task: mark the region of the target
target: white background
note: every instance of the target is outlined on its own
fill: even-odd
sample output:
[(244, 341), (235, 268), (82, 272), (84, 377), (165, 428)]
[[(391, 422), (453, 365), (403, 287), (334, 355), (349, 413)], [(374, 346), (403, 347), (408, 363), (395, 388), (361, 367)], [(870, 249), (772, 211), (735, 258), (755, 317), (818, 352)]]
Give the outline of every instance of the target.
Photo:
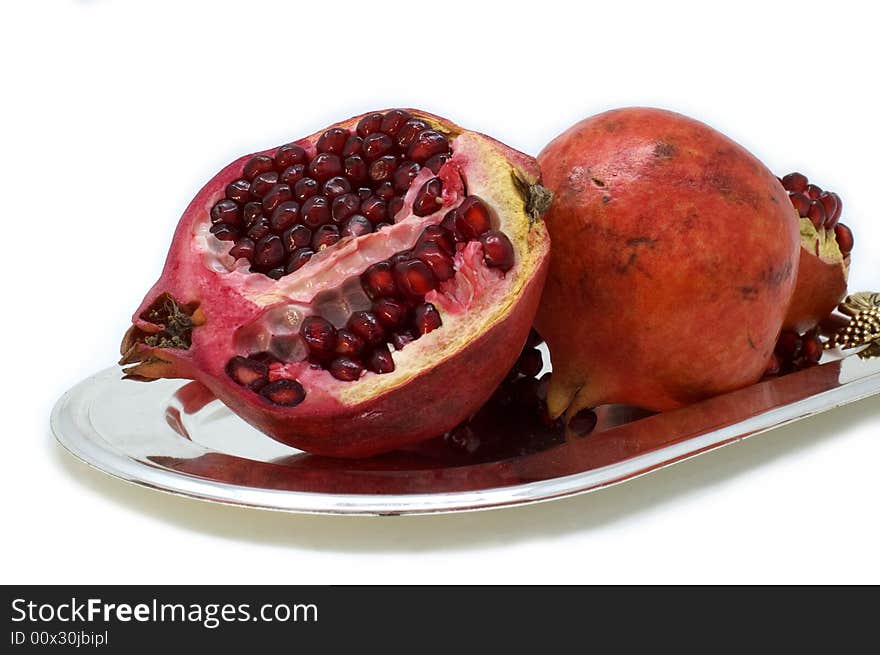
[(845, 198), (844, 218), (857, 234), (851, 288), (880, 290), (880, 228), (878, 224), (877, 10), (865, 3), (715, 3), (562, 3), (392, 2), (94, 2), (8, 3), (0, 29), (4, 97), (2, 108), (2, 360), (2, 582), (225, 583), (496, 582), (880, 582), (878, 515), (880, 443), (880, 397), (817, 417), (606, 491), (532, 507), (460, 515), (382, 519), (284, 515), (206, 504), (129, 486), (87, 468), (57, 447), (47, 426), (54, 400), (77, 381), (114, 362), (131, 313), (160, 271), (173, 227), (189, 199), (213, 173), (239, 154), (279, 144), (356, 113), (395, 105), (422, 107), (532, 154), (574, 121), (616, 105), (645, 104), (675, 109), (707, 121), (751, 149), (778, 173), (799, 169)]

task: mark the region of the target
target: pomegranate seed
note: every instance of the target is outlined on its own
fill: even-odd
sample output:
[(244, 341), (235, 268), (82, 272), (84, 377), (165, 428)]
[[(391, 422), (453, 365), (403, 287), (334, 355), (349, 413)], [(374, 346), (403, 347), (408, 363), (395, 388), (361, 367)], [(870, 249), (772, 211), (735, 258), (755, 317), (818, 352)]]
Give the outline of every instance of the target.
[(830, 227), (836, 224), (841, 216), (842, 210), (842, 200), (838, 194), (831, 192), (830, 195), (835, 198), (836, 202), (836, 209), (830, 217), (826, 217), (826, 226)]
[(341, 153), (342, 157), (348, 157), (352, 155), (360, 155), (363, 151), (363, 138), (353, 135), (346, 140)]
[(388, 261), (392, 267), (399, 263), (407, 261), (412, 259), (412, 250), (404, 250), (406, 251), (401, 251), (391, 256)]
[[(404, 206), (404, 202), (403, 198), (398, 196), (391, 199), (388, 203), (388, 209), (387, 213), (389, 219), (393, 219), (397, 214)], [(377, 229), (381, 226), (388, 225), (386, 222), (381, 224), (377, 225)]]
[(361, 284), (367, 296), (374, 300), (383, 297), (395, 296), (397, 293), (397, 287), (392, 270), (392, 264), (386, 260), (372, 265), (365, 270), (361, 277)]
[(294, 143), (290, 143), (282, 146), (276, 150), (274, 158), (274, 164), (277, 169), (282, 170), (292, 166), (305, 164), (307, 157), (306, 151), (300, 146)]
[(380, 298), (372, 305), (372, 311), (381, 325), (388, 330), (392, 330), (397, 328), (404, 322), (407, 312), (407, 306), (402, 302), (393, 298), (386, 297)]
[(449, 150), (449, 143), (446, 136), (434, 130), (429, 129), (421, 132), (412, 143), (407, 150), (407, 158), (420, 164), (424, 164), (430, 157), (448, 152)]
[(408, 190), (421, 168), (417, 163), (410, 161), (403, 161), (393, 173), (393, 185), (396, 192), (400, 193), (404, 193)]
[(214, 225), (210, 228), (210, 232), (218, 239), (222, 241), (236, 241), (240, 236), (240, 232), (237, 227), (222, 223)]
[(334, 378), (344, 381), (355, 381), (360, 377), (364, 369), (357, 361), (348, 357), (341, 356), (334, 359), (328, 367), (328, 370)]
[(243, 258), (249, 260), (254, 256), (255, 250), (255, 242), (249, 238), (245, 237), (236, 241), (235, 245), (230, 249), (229, 254), (235, 259)]
[(360, 206), (360, 213), (366, 217), (373, 224), (379, 223), (385, 221), (387, 217), (387, 207), (385, 201), (375, 196), (371, 196), (362, 202)]
[(324, 194), (330, 199), (334, 199), (339, 196), (347, 193), (351, 191), (351, 183), (344, 177), (340, 176), (336, 176), (331, 178), (324, 184), (323, 189)]
[(285, 272), (288, 274), (297, 270), (307, 263), (314, 253), (310, 248), (303, 247), (296, 250), (291, 254), (287, 261), (285, 268)]
[(247, 180), (239, 179), (227, 185), (225, 192), (226, 198), (240, 204), (246, 203), (250, 198), (250, 184)]
[(391, 372), (395, 370), (395, 365), (391, 354), (386, 345), (377, 346), (367, 359), (367, 368), (371, 371), (378, 374), (382, 374)]
[(280, 183), (273, 186), (264, 196), (262, 202), (264, 214), (271, 214), (283, 203), (292, 200), (292, 189), (286, 184)]
[(326, 224), (319, 227), (314, 233), (312, 240), (312, 248), (315, 252), (319, 252), (324, 249), (333, 245), (340, 240), (340, 232), (338, 226), (331, 224)]
[(808, 183), (807, 177), (802, 174), (797, 172), (794, 172), (787, 175), (782, 178), (782, 185), (787, 191), (794, 192), (803, 192), (806, 190)]
[(434, 242), (425, 242), (413, 248), (413, 255), (429, 267), (434, 277), (441, 282), (452, 278), (455, 274), (455, 270), (453, 264), (453, 258), (445, 252), (439, 244)]
[(312, 232), (308, 228), (303, 225), (294, 225), (283, 233), (282, 240), (288, 253), (292, 253), (301, 248), (306, 248), (311, 244)]
[(321, 316), (313, 315), (304, 319), (300, 327), (300, 335), (309, 351), (310, 356), (317, 361), (324, 361), (333, 356), (335, 350), (337, 337), (336, 330), (332, 324)]
[(264, 363), (257, 360), (248, 358), (241, 356), (235, 356), (229, 360), (225, 368), (227, 375), (238, 384), (256, 390), (265, 385), (268, 381), (268, 366)]
[(491, 229), (491, 218), (488, 209), (481, 199), (476, 196), (468, 196), (457, 209), (457, 213), (455, 217), (455, 225), (456, 231), (462, 235), (466, 240), (478, 239), (481, 235)]
[(534, 348), (525, 348), (521, 354), (515, 366), (516, 370), (523, 375), (532, 378), (538, 375), (543, 367), (543, 359), (540, 351)]
[(259, 202), (248, 202), (242, 209), (242, 217), (245, 226), (249, 228), (263, 217), (262, 208), (262, 204)]
[(413, 322), (415, 327), (419, 334), (424, 335), (436, 329), (442, 325), (441, 317), (439, 312), (433, 304), (429, 303), (424, 303), (415, 307), (413, 314)]
[(430, 225), (425, 228), (416, 243), (416, 249), (421, 245), (425, 243), (436, 243), (448, 255), (453, 256), (456, 251), (454, 236), (450, 231), (438, 225)]
[(357, 213), (360, 208), (361, 201), (357, 194), (349, 192), (341, 195), (334, 198), (331, 207), (331, 217), (335, 222), (340, 223), (351, 216)]
[(372, 113), (362, 118), (358, 123), (356, 129), (358, 135), (363, 138), (373, 133), (378, 132), (381, 128), (383, 117), (382, 113)]
[(852, 251), (854, 244), (853, 234), (850, 229), (844, 223), (837, 223), (834, 227), (835, 237), (842, 254), (846, 255)]
[(364, 343), (362, 339), (352, 332), (342, 327), (337, 333), (335, 352), (338, 355), (354, 358), (359, 357), (364, 347)]
[(417, 259), (409, 259), (411, 260), (399, 262), (394, 265), (394, 272), (395, 280), (399, 289), (409, 296), (414, 297), (421, 297), (428, 293), (435, 288), (436, 282), (432, 273), (426, 264)]
[(488, 267), (498, 268), (504, 272), (508, 271), (514, 266), (514, 250), (509, 238), (503, 233), (495, 230), (491, 230), (480, 236), (480, 241), (483, 247), (484, 259)]
[(372, 162), (369, 167), (368, 175), (371, 180), (378, 183), (387, 181), (391, 179), (397, 166), (397, 157), (393, 155), (383, 155)]
[(371, 161), (393, 152), (394, 146), (392, 139), (386, 133), (378, 132), (369, 135), (364, 139), (362, 144), (364, 156), (367, 161)]
[(285, 379), (280, 379), (266, 385), (260, 389), (259, 394), (274, 404), (290, 407), (300, 404), (305, 398), (305, 391), (302, 386), (298, 381)]
[(341, 230), (341, 236), (346, 237), (359, 237), (373, 232), (373, 224), (365, 217), (359, 214), (355, 214), (346, 219)]
[(255, 251), (253, 262), (257, 267), (268, 269), (274, 268), (283, 263), (286, 254), (283, 243), (278, 235), (270, 234), (256, 242)]
[(443, 166), (452, 156), (448, 153), (442, 153), (431, 157), (423, 164), (432, 171), (435, 175), (438, 174)]
[(320, 153), (308, 164), (308, 169), (309, 175), (320, 182), (324, 182), (335, 176), (341, 175), (344, 171), (343, 163), (338, 155), (327, 153)]
[(259, 173), (252, 181), (251, 186), (251, 195), (257, 198), (261, 198), (267, 194), (275, 185), (279, 183), (279, 176), (277, 172), (273, 171)]
[(817, 185), (813, 184), (809, 184), (806, 188), (805, 193), (811, 200), (817, 199), (821, 194), (823, 192), (822, 188)]
[(273, 232), (277, 233), (281, 233), (295, 225), (300, 220), (300, 204), (292, 200), (281, 202), (274, 210), (269, 220), (269, 225)]
[(369, 198), (373, 195), (372, 189), (368, 187), (361, 187), (357, 189), (357, 194), (361, 201), (365, 200)]
[(458, 212), (455, 208), (446, 213), (440, 224), (441, 227), (453, 235), (458, 242), (464, 239), (458, 232), (456, 228), (456, 221)]
[(304, 202), (301, 209), (302, 215), (302, 220), (305, 225), (313, 229), (322, 226), (330, 221), (330, 202), (326, 197), (317, 195), (309, 198)]
[(818, 229), (824, 224), (826, 215), (824, 207), (820, 201), (816, 200), (812, 200), (808, 209), (807, 216), (816, 228)]
[(380, 128), (382, 132), (386, 133), (392, 137), (396, 137), (398, 133), (405, 123), (411, 118), (411, 114), (405, 111), (397, 109), (394, 109), (387, 112), (383, 118)]
[(415, 140), (420, 133), (425, 130), (430, 129), (430, 125), (425, 121), (421, 119), (410, 119), (402, 126), (398, 132), (395, 140), (397, 145), (401, 150), (406, 151)]
[(366, 311), (355, 311), (349, 318), (346, 327), (353, 333), (363, 340), (368, 345), (375, 346), (383, 342), (385, 334), (384, 330), (376, 317), (373, 313)]
[(354, 184), (359, 184), (368, 179), (368, 167), (364, 159), (358, 155), (354, 155), (344, 159), (344, 175)]
[(823, 350), (822, 344), (818, 337), (812, 334), (805, 335), (802, 341), (801, 356), (809, 363), (813, 364), (818, 363), (821, 358)]
[(375, 225), (375, 231), (379, 231), (384, 228), (387, 227), (391, 227), (392, 223), (382, 222), (384, 223), (379, 223)]
[(272, 231), (268, 219), (262, 217), (249, 228), (247, 233), (248, 237), (255, 241), (255, 242), (260, 240), (272, 233)]
[(808, 213), (811, 200), (804, 194), (799, 192), (790, 193), (790, 199), (793, 205), (796, 209), (800, 217), (806, 217)]
[(410, 343), (416, 340), (418, 337), (412, 330), (406, 329), (391, 335), (391, 342), (395, 350), (400, 350)]
[(782, 371), (783, 365), (781, 360), (779, 356), (775, 353), (771, 354), (771, 355), (767, 365), (765, 369), (765, 376), (774, 376), (779, 375)]
[(282, 265), (277, 267), (273, 268), (266, 272), (265, 275), (275, 280), (279, 279), (285, 275), (285, 269)]
[(305, 177), (293, 186), (293, 197), (297, 199), (299, 202), (303, 202), (317, 195), (321, 191), (321, 186), (317, 181), (309, 177)]
[(349, 135), (348, 130), (341, 128), (331, 128), (323, 133), (318, 139), (316, 144), (317, 152), (322, 153), (341, 154)]
[(785, 330), (779, 334), (775, 348), (775, 353), (779, 355), (784, 362), (791, 362), (798, 357), (801, 346), (801, 338), (799, 334), (792, 330)]
[(426, 216), (435, 212), (441, 208), (442, 200), (442, 181), (436, 177), (426, 181), (417, 194), (413, 204), (413, 213), (417, 216)]
[(375, 194), (387, 203), (393, 198), (395, 194), (392, 185), (390, 181), (386, 181), (379, 185), (376, 189)]
[(273, 170), (275, 165), (273, 159), (266, 155), (256, 155), (246, 162), (243, 169), (243, 176), (248, 180), (252, 180), (257, 176), (263, 173), (269, 172)]
[(212, 224), (223, 223), (231, 225), (240, 225), (242, 222), (242, 215), (238, 204), (231, 200), (226, 199), (220, 201), (212, 207), (210, 214)]
[(303, 164), (297, 164), (284, 169), (279, 178), (280, 182), (284, 183), (293, 188), (295, 184), (305, 177), (306, 166)]
[(821, 194), (817, 199), (822, 205), (825, 211), (825, 219), (824, 223), (828, 228), (831, 217), (838, 213), (838, 200), (837, 195), (826, 191)]

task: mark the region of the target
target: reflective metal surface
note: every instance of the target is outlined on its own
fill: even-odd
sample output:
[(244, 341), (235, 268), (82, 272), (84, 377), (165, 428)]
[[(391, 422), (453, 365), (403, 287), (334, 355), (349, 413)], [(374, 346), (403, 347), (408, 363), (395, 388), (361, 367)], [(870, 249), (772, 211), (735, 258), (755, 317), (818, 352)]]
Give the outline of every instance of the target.
[(308, 455), (270, 439), (244, 423), (195, 383), (162, 380), (148, 384), (121, 380), (119, 367), (108, 368), (77, 385), (58, 401), (51, 416), (52, 431), (63, 446), (80, 459), (109, 474), (145, 486), (201, 499), (268, 509), (316, 513), (389, 515), (473, 510), (543, 501), (586, 492), (611, 485), (773, 428), (880, 392), (880, 359), (862, 359), (854, 355), (674, 411), (653, 415), (623, 407), (600, 408), (598, 425), (590, 435), (566, 442), (557, 434), (528, 435), (532, 441), (516, 452), (501, 448), (496, 453), (468, 454), (439, 438), (409, 450), (363, 460), (342, 460)]

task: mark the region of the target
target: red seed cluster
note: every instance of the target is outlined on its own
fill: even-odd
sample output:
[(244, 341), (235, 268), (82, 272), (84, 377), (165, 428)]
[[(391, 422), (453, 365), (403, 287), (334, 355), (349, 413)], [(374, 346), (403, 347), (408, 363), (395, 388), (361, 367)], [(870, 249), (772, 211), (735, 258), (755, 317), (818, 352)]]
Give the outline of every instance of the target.
[(823, 343), (816, 332), (812, 331), (802, 335), (793, 330), (783, 330), (779, 336), (773, 354), (764, 375), (771, 376), (784, 375), (818, 365), (824, 349)]
[[(479, 197), (469, 195), (459, 207), (447, 213), (441, 224), (426, 226), (411, 250), (402, 251), (367, 268), (360, 277), (361, 287), (372, 303), (370, 309), (352, 313), (343, 327), (338, 328), (319, 314), (307, 317), (299, 329), (311, 363), (326, 370), (338, 380), (356, 381), (366, 370), (381, 374), (395, 370), (391, 350), (399, 350), (443, 324), (439, 310), (425, 299), (425, 295), (456, 275), (454, 257), (459, 246), (475, 240), (482, 244), (485, 265), (507, 272), (514, 264), (513, 245), (505, 234), (493, 229), (489, 210)], [(268, 356), (263, 354), (249, 358), (237, 357), (230, 361), (227, 372), (238, 384), (260, 391), (268, 370), (264, 361)], [(539, 352), (533, 348), (523, 354), (523, 374), (534, 376), (542, 366)]]
[(834, 230), (836, 240), (841, 251), (845, 255), (852, 251), (853, 245), (852, 231), (845, 225), (838, 222), (842, 212), (842, 200), (836, 193), (827, 191), (816, 185), (810, 183), (807, 177), (797, 171), (784, 176), (781, 181), (784, 188), (788, 191), (790, 200), (801, 218), (808, 218), (817, 230), (822, 226), (827, 230)]
[[(392, 110), (385, 113), (370, 114), (359, 121), (355, 129), (331, 128), (318, 137), (315, 156), (310, 159), (303, 148), (294, 143), (282, 146), (272, 155), (255, 155), (243, 165), (242, 177), (227, 185), (224, 198), (211, 208), (211, 231), (219, 240), (236, 242), (229, 253), (236, 259), (247, 259), (251, 264), (250, 270), (276, 279), (293, 272), (306, 263), (314, 253), (333, 245), (342, 238), (362, 236), (391, 223), (404, 204), (403, 197), (422, 168), (427, 166), (436, 174), (452, 154), (447, 136), (434, 129), (425, 121), (402, 110)], [(414, 211), (420, 217), (439, 209), (442, 181), (435, 177), (426, 182), (417, 194)]]

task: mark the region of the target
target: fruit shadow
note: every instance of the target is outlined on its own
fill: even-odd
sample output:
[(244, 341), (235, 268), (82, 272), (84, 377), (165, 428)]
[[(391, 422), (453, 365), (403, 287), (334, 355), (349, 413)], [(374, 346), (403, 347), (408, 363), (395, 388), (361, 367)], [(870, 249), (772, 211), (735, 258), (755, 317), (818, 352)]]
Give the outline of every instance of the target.
[(811, 448), (880, 415), (880, 396), (874, 396), (705, 454), (627, 482), (587, 494), (524, 506), (451, 514), (375, 517), (312, 515), (256, 510), (180, 497), (130, 484), (104, 474), (69, 456), (58, 443), (54, 449), (56, 461), (63, 470), (89, 490), (121, 506), (183, 529), (243, 542), (349, 553), (410, 552), (459, 549), (544, 540), (555, 536), (599, 530), (619, 522), (638, 520), (639, 516), (748, 473), (755, 469), (771, 465), (773, 461)]

